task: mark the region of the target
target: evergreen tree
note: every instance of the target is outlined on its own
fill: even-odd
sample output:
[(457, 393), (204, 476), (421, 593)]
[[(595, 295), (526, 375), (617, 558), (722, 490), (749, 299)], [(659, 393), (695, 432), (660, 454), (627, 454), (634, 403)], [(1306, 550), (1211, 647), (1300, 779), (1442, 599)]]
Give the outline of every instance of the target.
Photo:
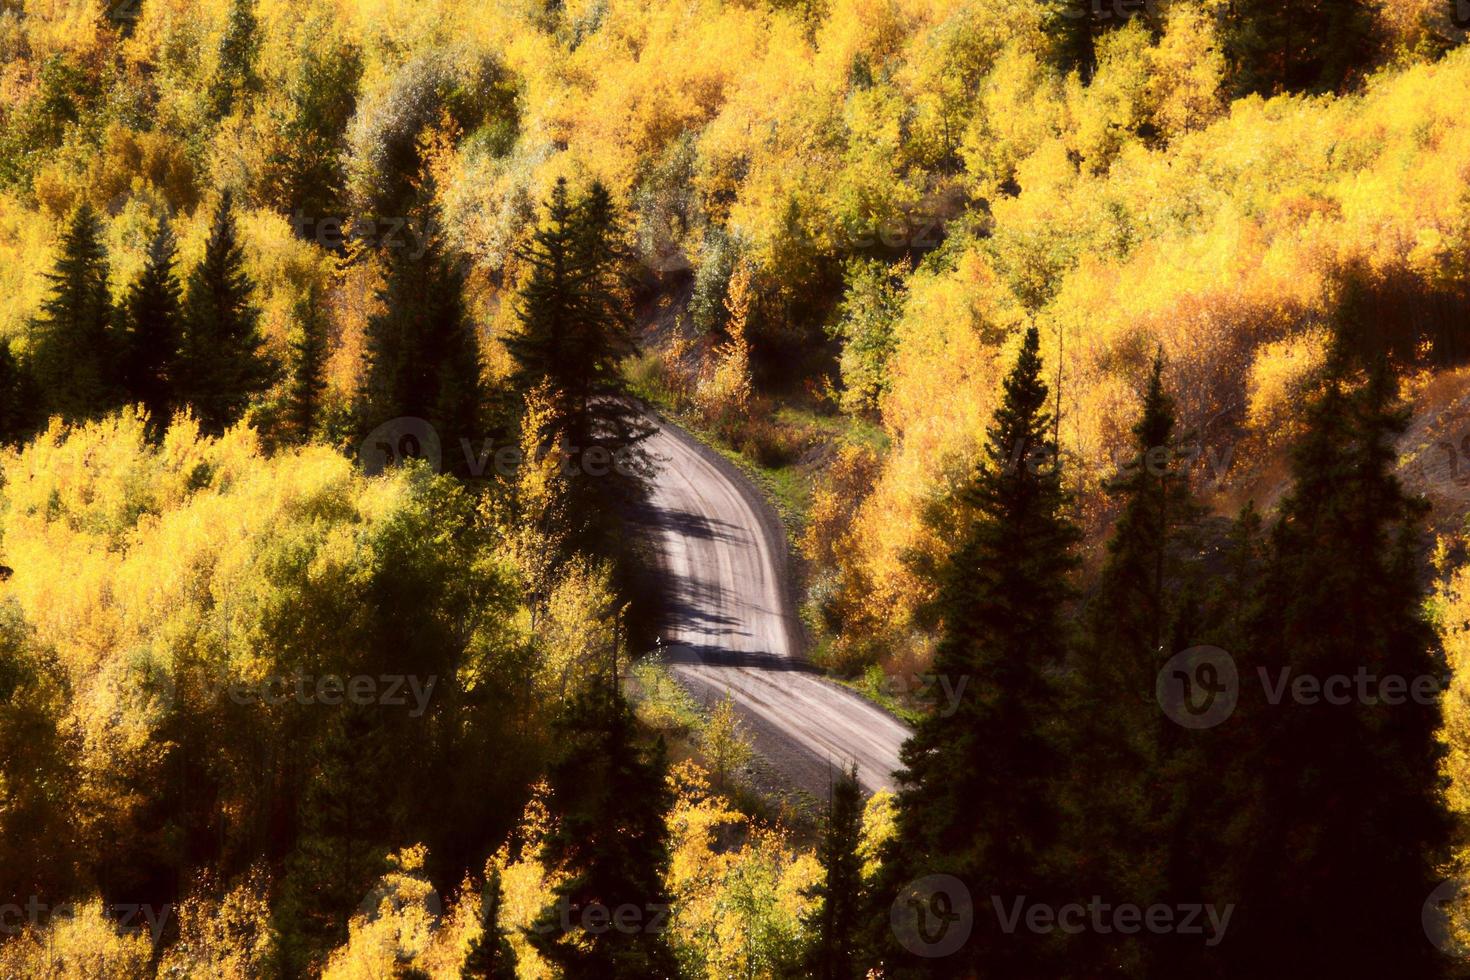
[(100, 220), (90, 205), (84, 203), (74, 212), (69, 226), (62, 236), (54, 270), (45, 276), (51, 285), (51, 294), (43, 303), (41, 315), (32, 322), (32, 368), (50, 412), (72, 422), (94, 418), (118, 406), (121, 396), (117, 367), (121, 345), (115, 333), (108, 278), (109, 268)]
[[(1434, 870), (1446, 847), (1447, 821), (1440, 804), (1440, 707), (1373, 684), (1364, 692), (1355, 678), (1402, 678), (1404, 685), (1443, 673), (1434, 630), (1426, 618), (1417, 564), (1423, 507), (1397, 480), (1395, 441), (1407, 424), (1388, 364), (1379, 356), (1365, 369), (1358, 364), (1365, 337), (1362, 273), (1354, 270), (1341, 283), (1338, 336), (1316, 396), (1307, 410), (1308, 430), (1294, 456), (1294, 485), (1272, 530), (1259, 608), (1240, 670), (1273, 685), (1311, 676), (1324, 684), (1323, 697), (1298, 699), (1288, 687), (1273, 705), (1260, 690), (1239, 721), (1249, 725), (1255, 741), (1249, 762), (1258, 775), (1257, 802), (1236, 858), (1241, 865), (1237, 918), (1227, 950), (1237, 975), (1438, 975), (1441, 967), (1421, 928), (1421, 906), (1437, 881)], [(1353, 678), (1345, 699), (1332, 699), (1331, 677)]]
[(244, 252), (238, 241), (231, 194), (227, 190), (217, 206), (203, 259), (189, 275), (183, 310), (183, 336), (177, 367), (176, 398), (191, 406), (204, 432), (217, 435), (240, 420), (253, 396), (269, 388), (276, 378), (277, 366), (263, 349), (264, 343), (258, 327), (259, 311), (251, 304), (253, 286), (244, 270)]
[(21, 441), (33, 431), (39, 421), (40, 396), (27, 365), (15, 358), (8, 343), (0, 341), (0, 443), (13, 444)]
[(1223, 46), (1238, 93), (1271, 95), (1280, 92), (1329, 92), (1337, 90), (1355, 76), (1362, 77), (1370, 67), (1380, 41), (1375, 35), (1375, 10), (1367, 0), (1235, 0), (1223, 9)]
[(547, 776), (559, 818), (556, 828), (545, 840), (542, 859), (546, 867), (566, 876), (526, 936), (534, 947), (570, 980), (600, 980), (607, 977), (664, 978), (677, 976), (676, 965), (664, 931), (671, 901), (663, 881), (670, 856), (664, 817), (673, 800), (665, 781), (663, 740), (648, 758), (635, 745), (636, 722), (620, 695), (601, 688), (577, 699), (562, 726), (565, 747)]
[(297, 441), (307, 442), (318, 429), (321, 419), (325, 389), (329, 322), (319, 289), (314, 284), (298, 304), (296, 311), (301, 333), (292, 342), (293, 363), (286, 410), (287, 429)]
[(855, 766), (842, 774), (833, 786), (829, 802), (827, 824), (819, 852), (823, 870), (822, 880), (811, 892), (819, 903), (811, 924), (815, 937), (808, 964), (810, 976), (824, 980), (849, 980), (866, 975), (859, 962), (857, 949), (864, 903), (864, 891), (858, 847), (860, 842), (863, 800)]
[[(427, 238), (421, 255), (405, 247), (388, 250), (385, 282), (378, 295), (383, 310), (370, 319), (367, 330), (368, 365), (360, 398), (365, 432), (397, 417), (423, 418), (435, 428), (444, 449), (444, 461), (462, 475), (468, 475), (461, 439), (479, 446), (482, 393), (478, 342), (463, 301), (464, 275), (460, 263), (446, 255), (437, 237)], [(421, 227), (434, 227), (426, 220)]]
[(142, 405), (148, 414), (150, 432), (156, 439), (167, 428), (176, 405), (173, 383), (181, 337), (180, 287), (174, 271), (176, 246), (166, 223), (160, 221), (160, 227), (151, 242), (143, 270), (130, 286), (120, 311), (123, 327), (123, 377), (127, 401)]
[[(1157, 672), (1175, 651), (1169, 647), (1181, 603), (1184, 577), (1181, 532), (1199, 517), (1182, 463), (1192, 457), (1177, 441), (1173, 402), (1163, 387), (1162, 353), (1155, 357), (1139, 420), (1133, 427), (1134, 454), (1108, 489), (1123, 502), (1097, 588), (1087, 605), (1085, 634), (1071, 677), (1071, 704), (1066, 714), (1075, 739), (1070, 747), (1073, 853), (1082, 894), (1107, 894), (1148, 906), (1168, 888), (1165, 871), (1174, 797), (1166, 791), (1177, 775), (1165, 748), (1165, 720), (1154, 701)], [(1158, 946), (1156, 937), (1134, 944), (1093, 933), (1084, 937), (1098, 970), (1128, 962), (1130, 975), (1144, 976), (1147, 968), (1137, 959)], [(1075, 969), (1088, 954), (1074, 949), (1068, 959)]]
[[(518, 308), (521, 331), (506, 342), (515, 363), (514, 384), (523, 395), (544, 381), (555, 391), (558, 416), (549, 428), (561, 436), (571, 457), (568, 512), (581, 518), (581, 525), (570, 530), (569, 538), (585, 550), (601, 550), (610, 547), (593, 539), (610, 528), (598, 516), (613, 511), (615, 503), (638, 494), (637, 478), (628, 478), (646, 469), (646, 461), (637, 446), (651, 431), (628, 399), (623, 397), (619, 361), (633, 349), (630, 318), (622, 292), (621, 271), (625, 259), (615, 207), (605, 187), (596, 183), (578, 205), (571, 204), (565, 182), (559, 181), (547, 206), (547, 218), (522, 256), (531, 269)], [(615, 468), (607, 464), (612, 458), (621, 461)]]
[(507, 932), (499, 926), (499, 911), (503, 900), (499, 868), (492, 865), (483, 893), (480, 919), (481, 923), (481, 935), (472, 941), (460, 971), (462, 979), (489, 978), (493, 980), (514, 980), (516, 973), (516, 955), (507, 937)]
[(259, 26), (255, 13), (255, 0), (232, 0), (227, 23), (219, 44), (217, 69), (209, 93), (217, 117), (229, 116), (235, 109), (238, 101), (243, 95), (260, 91), (260, 81), (256, 68), (260, 42)]
[[(906, 882), (941, 872), (961, 878), (978, 904), (1055, 901), (1059, 841), (1059, 779), (1064, 763), (1056, 729), (1063, 705), (1057, 679), (1069, 646), (1066, 614), (1078, 532), (1062, 514), (1068, 498), (1061, 485), (1046, 385), (1041, 379), (1038, 331), (1029, 327), (1017, 362), (1004, 384), (1004, 399), (989, 430), (984, 460), (961, 493), (968, 517), (948, 534), (958, 541), (945, 569), (938, 602), (943, 626), (932, 670), (937, 676), (966, 680), (970, 692), (950, 714), (932, 710), (903, 747), (895, 835), (886, 849), (881, 902), (899, 895)], [(1031, 977), (1047, 974), (1046, 937), (1032, 936), (1021, 927), (1006, 935), (994, 916), (976, 915), (975, 933), (961, 951), (943, 958), (910, 957), (910, 951), (890, 947), (888, 973), (966, 976), (982, 970), (987, 977)]]

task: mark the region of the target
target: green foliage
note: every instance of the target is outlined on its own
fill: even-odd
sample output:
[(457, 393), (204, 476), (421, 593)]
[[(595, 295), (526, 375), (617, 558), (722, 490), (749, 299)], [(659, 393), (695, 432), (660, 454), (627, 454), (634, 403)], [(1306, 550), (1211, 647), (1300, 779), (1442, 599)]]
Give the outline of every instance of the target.
[(229, 116), (245, 98), (259, 91), (261, 83), (257, 70), (260, 44), (260, 31), (255, 12), (255, 0), (231, 0), (227, 23), (219, 44), (217, 65), (209, 96), (214, 111), (218, 117)]
[(888, 361), (897, 345), (895, 327), (902, 311), (903, 293), (903, 267), (886, 267), (878, 261), (855, 259), (849, 262), (846, 271), (846, 292), (828, 334), (843, 342), (840, 364), (844, 389), (841, 396), (842, 407), (852, 413), (870, 413), (876, 410), (879, 400), (889, 387)]

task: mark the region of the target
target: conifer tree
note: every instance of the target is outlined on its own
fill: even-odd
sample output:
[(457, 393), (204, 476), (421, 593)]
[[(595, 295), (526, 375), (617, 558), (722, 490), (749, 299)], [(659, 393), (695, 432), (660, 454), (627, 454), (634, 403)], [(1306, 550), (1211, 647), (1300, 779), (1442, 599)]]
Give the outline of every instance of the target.
[[(956, 683), (963, 677), (970, 692), (952, 712), (930, 711), (903, 747), (895, 835), (886, 849), (880, 903), (899, 895), (905, 883), (935, 873), (960, 877), (977, 903), (1045, 902), (1056, 898), (1056, 855), (1059, 844), (1059, 778), (1064, 762), (1057, 728), (1063, 704), (1057, 679), (1070, 643), (1065, 609), (1074, 592), (1068, 581), (1079, 533), (1063, 514), (1068, 497), (1062, 488), (1035, 326), (1028, 329), (1016, 364), (1004, 383), (1004, 399), (989, 430), (983, 460), (961, 494), (967, 516), (961, 526), (945, 532), (958, 542), (944, 570), (939, 599), (942, 633), (931, 672)], [(886, 969), (893, 975), (1032, 977), (1047, 973), (1046, 939), (1017, 930), (1004, 935), (995, 916), (976, 915), (974, 936), (954, 955), (930, 959), (890, 945)]]
[(544, 909), (526, 935), (533, 946), (569, 980), (596, 980), (607, 977), (657, 978), (677, 976), (677, 968), (665, 932), (671, 900), (663, 882), (670, 858), (664, 815), (673, 801), (665, 779), (663, 739), (647, 758), (635, 743), (636, 723), (628, 706), (615, 691), (600, 688), (577, 699), (563, 724), (564, 750), (552, 766), (548, 778), (559, 819), (555, 830), (545, 840), (541, 859), (548, 868), (567, 876), (555, 890), (555, 901)]
[[(1362, 299), (1367, 273), (1349, 269), (1340, 286), (1338, 337), (1307, 415), (1308, 429), (1294, 456), (1294, 485), (1272, 530), (1251, 648), (1239, 654), (1241, 674), (1260, 675), (1262, 688), (1311, 676), (1323, 684), (1321, 697), (1299, 697), (1288, 687), (1273, 704), (1260, 689), (1239, 720), (1250, 726), (1255, 744), (1249, 761), (1258, 778), (1256, 807), (1236, 857), (1241, 866), (1237, 917), (1228, 951), (1234, 971), (1264, 974), (1437, 976), (1441, 968), (1421, 926), (1421, 907), (1438, 880), (1434, 872), (1446, 846), (1447, 824), (1440, 800), (1439, 703), (1388, 688), (1383, 679), (1398, 677), (1406, 689), (1443, 671), (1434, 631), (1425, 617), (1418, 559), (1422, 502), (1408, 495), (1396, 476), (1396, 440), (1408, 423), (1385, 357), (1362, 357), (1367, 337)], [(1328, 678), (1350, 678), (1350, 686), (1333, 691)]]
[(301, 333), (292, 341), (293, 362), (287, 404), (287, 428), (296, 440), (303, 443), (309, 441), (320, 425), (326, 382), (326, 369), (329, 322), (319, 289), (314, 284), (298, 304), (296, 311)]
[(28, 367), (14, 356), (8, 343), (0, 342), (0, 443), (8, 444), (22, 441), (39, 423), (40, 397)]
[[(629, 401), (622, 396), (620, 359), (633, 349), (630, 318), (622, 295), (621, 268), (625, 259), (615, 207), (605, 187), (596, 183), (576, 206), (571, 203), (565, 182), (559, 181), (547, 206), (547, 218), (522, 256), (531, 269), (519, 301), (520, 332), (506, 341), (517, 366), (513, 378), (517, 391), (526, 392), (545, 381), (556, 394), (560, 416), (550, 428), (562, 436), (572, 457), (568, 493), (569, 513), (580, 516), (583, 524), (571, 531), (571, 539), (586, 550), (599, 550), (592, 536), (609, 529), (597, 516), (611, 512), (615, 502), (638, 494), (636, 477), (647, 465), (637, 445), (650, 431)], [(608, 459), (620, 460), (616, 468), (606, 465)]]
[[(385, 282), (378, 295), (383, 310), (370, 319), (367, 330), (368, 364), (360, 399), (365, 431), (398, 417), (422, 418), (434, 426), (444, 448), (444, 464), (467, 476), (461, 439), (477, 444), (483, 399), (478, 341), (463, 302), (464, 272), (459, 262), (446, 254), (436, 235), (425, 239), (422, 250), (392, 247), (387, 253)], [(434, 225), (426, 220), (420, 226), (429, 229)]]
[[(1087, 604), (1086, 628), (1070, 678), (1071, 696), (1067, 717), (1074, 741), (1069, 749), (1075, 865), (1085, 894), (1113, 894), (1147, 906), (1168, 888), (1164, 873), (1171, 819), (1165, 773), (1172, 773), (1164, 742), (1166, 721), (1154, 700), (1157, 672), (1175, 651), (1169, 649), (1183, 589), (1181, 534), (1201, 513), (1190, 492), (1184, 464), (1191, 456), (1177, 441), (1173, 402), (1163, 387), (1163, 353), (1155, 357), (1138, 423), (1133, 428), (1133, 455), (1107, 489), (1123, 502), (1096, 591)], [(1083, 943), (1097, 943), (1098, 969), (1147, 953), (1154, 943), (1131, 944), (1093, 933)], [(1075, 949), (1068, 957), (1075, 966), (1086, 954)], [(1133, 960), (1129, 972), (1142, 976), (1145, 967)]]
[(160, 222), (160, 227), (151, 242), (143, 270), (130, 286), (121, 308), (124, 347), (123, 376), (127, 401), (142, 405), (148, 414), (150, 434), (157, 439), (167, 427), (176, 406), (174, 378), (181, 339), (181, 315), (180, 286), (174, 271), (176, 248), (174, 239), (165, 222)]
[(810, 976), (823, 980), (849, 980), (866, 975), (857, 956), (865, 891), (858, 852), (861, 835), (863, 801), (856, 771), (854, 767), (842, 773), (832, 788), (825, 829), (819, 851), (823, 872), (822, 879), (810, 893), (819, 903), (811, 922), (815, 937), (808, 964)]
[(99, 416), (120, 404), (118, 361), (121, 346), (115, 331), (108, 277), (109, 266), (100, 220), (90, 204), (79, 205), (61, 239), (54, 270), (46, 275), (52, 289), (32, 327), (31, 365), (49, 411), (68, 421), (81, 421)]
[(492, 865), (483, 892), (480, 918), (482, 934), (472, 941), (460, 971), (462, 979), (487, 978), (491, 980), (514, 980), (516, 973), (516, 955), (508, 939), (508, 934), (499, 924), (499, 911), (503, 900), (499, 867)]
[(258, 91), (261, 86), (256, 66), (260, 43), (259, 27), (255, 12), (255, 0), (232, 0), (226, 26), (219, 43), (217, 68), (209, 93), (217, 117), (228, 116), (234, 111), (241, 96)]
[(192, 407), (204, 433), (219, 434), (242, 418), (251, 398), (269, 388), (276, 378), (277, 366), (266, 352), (258, 324), (259, 312), (252, 303), (253, 286), (244, 269), (244, 252), (238, 240), (231, 193), (225, 191), (216, 209), (203, 259), (189, 274), (183, 309), (183, 335), (177, 367), (176, 398)]

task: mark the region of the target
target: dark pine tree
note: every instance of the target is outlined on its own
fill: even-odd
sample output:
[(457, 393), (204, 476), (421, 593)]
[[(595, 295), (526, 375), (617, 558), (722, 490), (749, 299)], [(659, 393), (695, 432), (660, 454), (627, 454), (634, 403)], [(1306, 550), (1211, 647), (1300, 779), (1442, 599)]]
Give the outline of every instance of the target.
[(555, 394), (560, 415), (548, 426), (564, 443), (562, 448), (570, 454), (567, 512), (580, 520), (567, 537), (585, 551), (616, 552), (608, 536), (615, 523), (605, 519), (620, 503), (637, 496), (647, 462), (638, 445), (650, 433), (645, 422), (623, 394), (619, 363), (634, 347), (622, 279), (625, 257), (616, 210), (606, 188), (597, 183), (575, 207), (570, 201), (565, 181), (558, 181), (547, 207), (547, 218), (522, 256), (531, 270), (520, 296), (520, 332), (506, 340), (515, 364), (514, 385), (521, 394), (546, 381)]
[(99, 416), (121, 404), (118, 364), (121, 345), (116, 334), (108, 282), (109, 266), (99, 218), (88, 203), (75, 210), (67, 230), (63, 233), (54, 270), (46, 275), (52, 292), (42, 305), (42, 314), (33, 321), (31, 365), (49, 412), (68, 421), (82, 421)]
[(815, 935), (808, 963), (809, 975), (820, 980), (848, 980), (866, 975), (858, 949), (865, 898), (858, 847), (860, 843), (863, 801), (855, 767), (842, 773), (832, 788), (826, 826), (819, 853), (823, 868), (822, 880), (812, 890), (812, 895), (820, 902), (809, 925)]
[(942, 633), (931, 671), (956, 683), (964, 678), (968, 693), (953, 712), (931, 711), (903, 748), (895, 835), (886, 849), (880, 904), (900, 895), (906, 883), (933, 874), (957, 875), (966, 885), (976, 905), (975, 933), (961, 950), (943, 958), (916, 956), (889, 941), (887, 970), (890, 975), (1030, 977), (1048, 974), (1049, 941), (1019, 927), (1005, 934), (990, 904), (1056, 901), (1063, 748), (1058, 730), (1064, 703), (1057, 678), (1069, 649), (1067, 607), (1074, 594), (1069, 582), (1079, 533), (1063, 514), (1066, 505), (1041, 369), (1038, 331), (1028, 328), (1017, 363), (1004, 383), (1004, 399), (989, 430), (984, 459), (961, 493), (966, 518), (946, 533), (957, 542), (943, 573), (938, 604)]
[(300, 332), (292, 343), (292, 365), (286, 409), (286, 428), (296, 441), (304, 443), (310, 440), (320, 427), (326, 383), (326, 367), (328, 355), (328, 316), (319, 288), (313, 285), (299, 302), (296, 311)]
[(177, 404), (173, 388), (176, 363), (181, 342), (181, 318), (180, 285), (174, 271), (176, 252), (175, 241), (166, 224), (160, 221), (160, 227), (151, 242), (143, 270), (130, 286), (120, 309), (124, 349), (123, 380), (128, 402), (142, 405), (149, 416), (149, 433), (156, 440), (166, 430)]
[(245, 95), (259, 91), (261, 84), (256, 68), (260, 42), (259, 27), (255, 12), (255, 0), (232, 0), (227, 24), (219, 43), (217, 68), (209, 91), (211, 102), (218, 117), (228, 116), (238, 107), (238, 103)]
[(481, 935), (471, 942), (460, 972), (462, 979), (483, 978), (490, 980), (515, 980), (517, 957), (508, 939), (508, 934), (499, 924), (499, 911), (503, 900), (499, 867), (492, 866), (483, 891), (481, 913)]
[[(1163, 384), (1162, 353), (1153, 362), (1140, 418), (1133, 428), (1133, 454), (1107, 488), (1122, 504), (1097, 588), (1087, 603), (1084, 638), (1069, 676), (1071, 700), (1066, 716), (1075, 740), (1070, 747), (1073, 859), (1082, 894), (1109, 894), (1147, 906), (1167, 890), (1167, 848), (1175, 798), (1164, 784), (1174, 776), (1167, 757), (1165, 720), (1154, 698), (1157, 672), (1175, 651), (1169, 648), (1184, 597), (1184, 534), (1202, 513), (1191, 495), (1186, 467), (1192, 457), (1176, 435), (1174, 405)], [(1146, 976), (1145, 955), (1158, 946), (1155, 936), (1144, 942), (1120, 941), (1118, 937), (1088, 934), (1068, 958), (1075, 969), (1087, 957), (1100, 973), (1127, 961), (1130, 975)]]
[(670, 901), (664, 882), (670, 856), (664, 817), (672, 801), (666, 782), (663, 741), (647, 756), (636, 743), (636, 721), (619, 694), (603, 687), (578, 699), (562, 724), (564, 749), (547, 775), (558, 823), (543, 845), (542, 859), (547, 867), (567, 876), (555, 891), (555, 901), (544, 909), (526, 935), (531, 944), (569, 980), (601, 980), (608, 977), (673, 978), (678, 972), (665, 932)]
[[(463, 301), (464, 275), (460, 262), (446, 254), (437, 236), (426, 238), (422, 252), (404, 246), (388, 249), (385, 282), (379, 293), (382, 312), (372, 317), (367, 328), (368, 367), (359, 399), (364, 432), (397, 418), (420, 418), (430, 423), (439, 436), (447, 469), (462, 475), (470, 475), (462, 441), (479, 446), (483, 399), (478, 342)], [(432, 221), (423, 221), (419, 227), (434, 228)]]
[[(1371, 685), (1361, 695), (1357, 677), (1425, 679), (1444, 672), (1434, 630), (1425, 617), (1419, 559), (1423, 502), (1408, 495), (1396, 477), (1396, 442), (1407, 423), (1386, 358), (1360, 356), (1368, 337), (1362, 302), (1367, 273), (1349, 269), (1341, 282), (1336, 343), (1307, 416), (1308, 429), (1294, 456), (1294, 485), (1272, 530), (1252, 648), (1237, 655), (1254, 701), (1237, 721), (1250, 726), (1256, 743), (1250, 761), (1260, 780), (1246, 836), (1253, 846), (1236, 854), (1242, 867), (1236, 916), (1225, 951), (1237, 975), (1438, 976), (1444, 967), (1421, 926), (1421, 907), (1438, 879), (1433, 870), (1444, 855), (1449, 825), (1441, 807), (1439, 706)], [(1273, 705), (1263, 688), (1306, 676), (1323, 681), (1325, 696), (1297, 700), (1289, 687)], [(1325, 683), (1334, 676), (1350, 679), (1345, 692)]]
[(258, 324), (259, 312), (252, 304), (253, 285), (244, 270), (244, 252), (238, 241), (231, 194), (227, 190), (217, 206), (203, 260), (189, 274), (183, 309), (183, 334), (177, 366), (176, 398), (192, 408), (204, 433), (219, 434), (241, 419), (252, 397), (266, 390), (276, 379), (278, 367), (265, 350)]
[(8, 343), (0, 342), (0, 443), (13, 444), (22, 441), (32, 433), (41, 420), (40, 394), (27, 364), (20, 362), (13, 354)]
[(1375, 34), (1375, 9), (1368, 0), (1235, 0), (1223, 9), (1223, 46), (1237, 93), (1270, 95), (1279, 92), (1335, 92), (1352, 79), (1364, 75), (1371, 66), (1380, 41)]

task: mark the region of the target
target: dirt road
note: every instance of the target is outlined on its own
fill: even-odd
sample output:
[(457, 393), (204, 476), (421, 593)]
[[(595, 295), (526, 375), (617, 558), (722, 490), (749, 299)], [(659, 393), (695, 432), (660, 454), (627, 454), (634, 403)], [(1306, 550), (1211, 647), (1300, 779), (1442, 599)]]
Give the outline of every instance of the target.
[(648, 519), (661, 553), (667, 612), (662, 638), (674, 675), (705, 703), (729, 693), (749, 731), (755, 749), (799, 787), (825, 800), (832, 770), (856, 762), (860, 781), (867, 791), (895, 787), (892, 774), (899, 766), (898, 750), (909, 731), (899, 720), (852, 692), (823, 678), (801, 659), (801, 635), (787, 582), (785, 537), (776, 515), (735, 467), (671, 424), (660, 421), (658, 430), (645, 444), (658, 466)]

